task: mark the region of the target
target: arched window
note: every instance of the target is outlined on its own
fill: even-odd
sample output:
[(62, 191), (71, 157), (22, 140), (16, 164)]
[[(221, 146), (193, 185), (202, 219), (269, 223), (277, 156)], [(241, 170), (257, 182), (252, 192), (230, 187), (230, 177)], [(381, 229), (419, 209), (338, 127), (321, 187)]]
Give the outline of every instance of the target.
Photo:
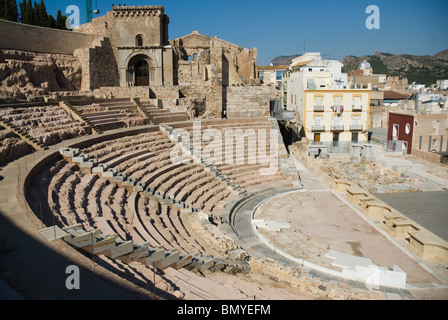
[(192, 61), (191, 58), (190, 54), (188, 57), (188, 61)]
[(197, 53), (194, 53), (193, 56), (193, 61), (197, 61)]
[(141, 47), (143, 46), (143, 39), (142, 35), (137, 35), (136, 38), (136, 46)]

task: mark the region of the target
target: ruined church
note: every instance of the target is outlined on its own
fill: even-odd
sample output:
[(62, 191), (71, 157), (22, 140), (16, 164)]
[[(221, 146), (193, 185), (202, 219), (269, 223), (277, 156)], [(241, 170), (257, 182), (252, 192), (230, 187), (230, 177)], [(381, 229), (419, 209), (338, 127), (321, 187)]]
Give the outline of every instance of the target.
[[(184, 107), (196, 116), (200, 115), (219, 117), (225, 109), (228, 116), (269, 116), (269, 100), (277, 95), (274, 89), (260, 86), (257, 76), (257, 50), (244, 48), (219, 38), (201, 34), (196, 30), (182, 37), (170, 40), (168, 29), (170, 20), (163, 6), (121, 6), (115, 6), (103, 16), (94, 19), (90, 22), (76, 27), (71, 32), (37, 27), (4, 21), (0, 21), (0, 47), (4, 52), (9, 76), (6, 80), (12, 86), (5, 87), (3, 95), (26, 97), (53, 93), (63, 91), (75, 91), (109, 97), (139, 97), (159, 100), (163, 107)], [(47, 61), (51, 68), (42, 72), (43, 64), (28, 66), (31, 61)], [(24, 87), (19, 84), (21, 78), (26, 80), (26, 91), (18, 92)], [(25, 75), (14, 76), (29, 67), (34, 68)], [(23, 42), (17, 42), (16, 33), (22, 34)], [(33, 55), (24, 60), (22, 55)], [(12, 89), (16, 82), (16, 89)]]

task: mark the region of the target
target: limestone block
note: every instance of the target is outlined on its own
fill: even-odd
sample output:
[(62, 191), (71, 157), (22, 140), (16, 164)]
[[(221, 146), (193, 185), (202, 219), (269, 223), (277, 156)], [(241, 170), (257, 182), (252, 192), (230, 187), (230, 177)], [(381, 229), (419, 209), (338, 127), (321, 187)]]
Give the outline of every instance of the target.
[(79, 155), (80, 151), (79, 148), (60, 148), (59, 150), (60, 154), (64, 157), (71, 158), (75, 156)]
[(143, 192), (144, 188), (144, 185), (141, 182), (137, 183), (134, 187), (134, 192)]
[(147, 187), (143, 193), (146, 195), (150, 195), (150, 196), (154, 195), (155, 191), (153, 188), (149, 187)]
[(184, 267), (192, 263), (192, 256), (190, 255), (181, 255), (175, 266), (176, 269), (179, 269)]
[(180, 253), (176, 250), (174, 249), (167, 252), (166, 253), (165, 257), (161, 262), (161, 268), (164, 269), (173, 265), (177, 265), (178, 260), (179, 262)]
[(116, 246), (112, 248), (110, 254), (112, 259), (128, 254), (132, 252), (134, 247), (133, 241), (128, 241), (121, 243)]
[[(93, 248), (95, 254), (99, 254), (100, 253), (111, 249), (115, 247), (117, 235), (115, 234), (113, 234), (99, 241), (94, 243)], [(91, 248), (87, 248), (90, 253), (92, 251)]]
[(146, 259), (145, 264), (149, 265), (154, 264), (164, 259), (165, 257), (165, 251), (164, 249), (159, 247), (155, 248), (151, 248), (151, 246), (148, 251), (148, 256)]
[(100, 173), (102, 174), (103, 172), (108, 170), (108, 165), (103, 163), (100, 163), (100, 164), (92, 169), (92, 173)]
[(82, 163), (87, 161), (88, 159), (89, 161), (89, 156), (85, 154), (80, 154), (77, 156), (72, 157), (72, 162), (77, 163)]
[(92, 246), (92, 242), (94, 244), (96, 241), (96, 233), (92, 231), (93, 232), (87, 232), (83, 234), (73, 237), (72, 238), (67, 240), (67, 242), (78, 248), (83, 248), (88, 246)]
[(150, 247), (148, 242), (144, 242), (146, 243), (142, 243), (139, 247), (135, 248), (130, 256), (131, 259), (134, 260), (145, 258), (149, 256), (149, 249)]
[(86, 168), (93, 169), (91, 168), (95, 167), (98, 163), (97, 159), (90, 159), (84, 162), (80, 163), (80, 167), (81, 169)]
[(114, 168), (110, 168), (108, 169), (102, 173), (102, 177), (105, 178), (110, 178), (114, 177), (116, 173), (116, 169)]

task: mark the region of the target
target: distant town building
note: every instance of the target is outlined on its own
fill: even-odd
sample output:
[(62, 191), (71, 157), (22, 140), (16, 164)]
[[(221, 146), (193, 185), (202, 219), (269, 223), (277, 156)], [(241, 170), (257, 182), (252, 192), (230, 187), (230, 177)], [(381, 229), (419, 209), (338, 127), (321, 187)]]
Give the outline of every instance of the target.
[(437, 87), (439, 91), (446, 90), (448, 90), (448, 79), (444, 80), (437, 80)]
[(373, 74), (373, 69), (368, 61), (364, 61), (359, 65), (357, 70), (349, 70), (348, 75), (348, 83), (352, 86), (356, 88), (366, 88), (370, 85), (373, 88), (384, 89), (386, 85), (387, 78), (387, 74)]
[(257, 66), (258, 73), (258, 77), (259, 79), (261, 84), (266, 85), (272, 85), (277, 87), (280, 88), (282, 80), (282, 76), (285, 71), (289, 69), (289, 65), (277, 65), (275, 66)]
[(447, 114), (420, 114), (398, 113), (390, 112), (389, 114), (388, 139), (389, 143), (401, 143), (406, 154), (411, 154), (414, 149), (430, 152), (443, 152), (448, 151), (448, 133)]
[(288, 110), (294, 111), (296, 115), (296, 121), (306, 137), (313, 143), (326, 143), (336, 146), (341, 142), (360, 142), (368, 140), (368, 123), (371, 87), (365, 88), (354, 88), (347, 85), (347, 74), (341, 73), (342, 63), (332, 60), (323, 60), (318, 53), (308, 53), (291, 61), (290, 69), (284, 75), (283, 79), (282, 94), (284, 107)]

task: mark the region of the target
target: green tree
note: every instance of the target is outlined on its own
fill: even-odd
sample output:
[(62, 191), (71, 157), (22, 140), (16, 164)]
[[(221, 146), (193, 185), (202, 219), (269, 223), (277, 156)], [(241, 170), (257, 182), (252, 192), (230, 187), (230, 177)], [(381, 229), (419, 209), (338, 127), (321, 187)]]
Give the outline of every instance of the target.
[(5, 0), (0, 0), (0, 20), (6, 19), (5, 18)]
[(40, 4), (38, 4), (38, 6), (35, 2), (35, 6), (37, 5), (37, 12), (36, 16), (37, 18), (36, 25), (38, 25), (44, 27), (48, 27), (49, 25), (49, 18), (48, 14), (46, 10), (46, 7), (43, 1), (44, 0), (41, 0)]
[[(40, 0), (40, 3), (34, 2), (34, 5), (31, 0), (23, 0), (19, 3), (20, 13), (20, 22), (27, 24), (40, 26), (45, 27), (67, 30), (65, 23), (68, 18), (58, 10), (57, 17), (56, 19), (51, 15), (48, 14), (44, 1), (45, 0)], [(0, 5), (7, 1), (15, 1), (13, 0), (0, 0)], [(4, 9), (1, 10), (0, 13), (4, 11)]]
[(20, 4), (21, 18), (21, 22), (25, 24), (27, 24), (34, 25), (35, 21), (34, 16), (34, 9), (31, 0), (23, 0), (22, 4), (21, 2)]
[(16, 2), (15, 0), (0, 0), (0, 19), (8, 20), (9, 21), (18, 22), (19, 14)]
[(58, 10), (57, 14), (56, 23), (56, 28), (60, 29), (65, 30), (67, 29), (66, 24), (67, 17), (64, 15), (62, 15), (61, 10)]
[(56, 29), (57, 27), (57, 23), (55, 18), (51, 15), (49, 15), (48, 20), (48, 26), (49, 28), (53, 28)]

